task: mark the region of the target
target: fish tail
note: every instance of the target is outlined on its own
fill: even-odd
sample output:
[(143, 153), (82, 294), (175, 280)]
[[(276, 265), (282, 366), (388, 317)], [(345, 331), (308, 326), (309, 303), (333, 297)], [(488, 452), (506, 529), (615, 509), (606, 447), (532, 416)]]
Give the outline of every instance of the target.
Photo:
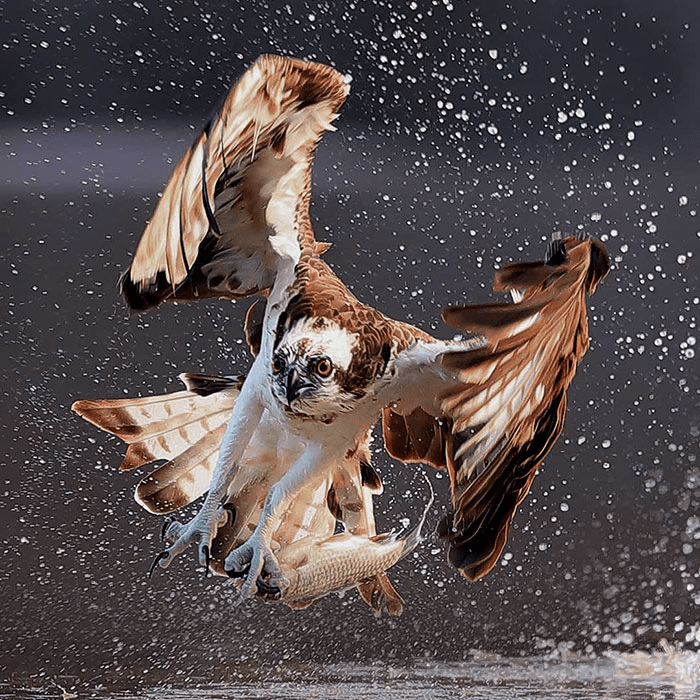
[(434, 491), (431, 482), (427, 476), (423, 474), (429, 488), (429, 498), (418, 524), (411, 530), (407, 534), (403, 541), (404, 543), (400, 559), (404, 557), (417, 547), (424, 539), (421, 533), (426, 521), (430, 509), (434, 501)]

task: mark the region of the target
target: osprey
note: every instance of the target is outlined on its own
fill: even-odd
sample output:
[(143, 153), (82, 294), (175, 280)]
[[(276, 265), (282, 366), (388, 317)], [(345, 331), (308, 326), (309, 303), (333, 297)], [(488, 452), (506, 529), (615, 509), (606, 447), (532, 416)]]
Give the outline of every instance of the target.
[[(385, 449), (397, 460), (426, 463), (449, 471), (453, 507), (438, 529), (449, 545), (449, 561), (469, 580), (479, 579), (496, 564), (505, 545), (511, 519), (529, 489), (537, 469), (562, 431), (568, 386), (588, 345), (586, 297), (609, 270), (608, 256), (600, 242), (572, 237), (554, 241), (545, 262), (511, 264), (496, 273), (494, 289), (512, 292), (513, 302), (450, 307), (442, 313), (445, 321), (460, 332), (474, 334), (467, 340), (439, 340), (412, 325), (391, 319), (355, 298), (320, 256), (328, 246), (315, 240), (309, 216), (310, 169), (317, 142), (335, 119), (349, 89), (344, 77), (330, 67), (277, 56), (262, 56), (242, 77), (175, 169), (120, 285), (130, 308), (141, 311), (165, 302), (217, 297), (237, 299), (259, 295), (247, 314), (245, 334), (255, 359), (245, 380), (229, 386), (228, 405), (222, 385), (192, 382), (193, 393), (223, 395), (218, 417), (185, 443), (198, 454), (170, 462), (141, 484), (137, 497), (157, 510), (172, 510), (207, 491), (202, 507), (189, 522), (170, 522), (165, 535), (170, 543), (154, 562), (165, 568), (188, 547), (195, 544), (201, 565), (209, 566), (213, 556), (228, 575), (242, 578), (241, 594), (245, 597), (267, 590), (283, 594), (290, 581), (280, 565), (278, 533), (303, 500), (327, 502), (330, 515), (347, 523), (359, 512), (362, 522), (351, 523), (358, 535), (372, 536), (371, 493), (378, 479), (369, 465), (367, 445), (374, 424), (381, 419)], [(151, 442), (126, 455), (132, 466), (165, 456)], [(79, 402), (75, 409), (99, 425), (100, 417), (90, 413), (90, 402)], [(237, 535), (222, 535), (231, 526), (230, 503), (236, 511)]]

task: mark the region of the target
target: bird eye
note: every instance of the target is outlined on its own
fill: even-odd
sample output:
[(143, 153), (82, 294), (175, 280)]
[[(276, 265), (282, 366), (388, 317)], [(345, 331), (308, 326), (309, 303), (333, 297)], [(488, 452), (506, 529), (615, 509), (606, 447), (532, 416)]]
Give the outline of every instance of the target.
[(283, 357), (279, 355), (275, 355), (272, 360), (272, 370), (273, 374), (278, 374), (284, 370), (286, 365), (285, 361)]
[(319, 376), (324, 377), (328, 377), (331, 373), (333, 368), (332, 363), (330, 359), (324, 357), (317, 360), (314, 367), (315, 371)]

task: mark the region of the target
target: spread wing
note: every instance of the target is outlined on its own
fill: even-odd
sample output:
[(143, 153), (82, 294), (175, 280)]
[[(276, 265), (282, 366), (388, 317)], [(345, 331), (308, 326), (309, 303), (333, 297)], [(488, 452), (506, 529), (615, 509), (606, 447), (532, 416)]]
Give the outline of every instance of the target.
[(322, 252), (323, 246), (315, 243), (308, 216), (310, 169), (317, 141), (335, 118), (350, 89), (340, 74), (327, 66), (267, 54), (256, 61), (233, 87), (218, 113), (210, 121), (176, 167), (145, 230), (130, 268), (122, 275), (121, 288), (130, 307), (141, 311), (167, 300), (188, 300), (206, 297), (239, 298), (271, 289), (277, 270), (277, 250)]
[(426, 410), (425, 403), (402, 412), (393, 405), (383, 409), (384, 442), (391, 455), (405, 461), (421, 461), (449, 469), (454, 512), (441, 523), (440, 534), (450, 542), (449, 560), (471, 581), (485, 575), (496, 564), (505, 545), (511, 519), (528, 492), (537, 469), (562, 431), (566, 407), (566, 392), (589, 343), (586, 298), (610, 269), (606, 249), (598, 241), (569, 238), (555, 242), (546, 263), (522, 263), (511, 265), (496, 273), (494, 290), (513, 290), (517, 303), (476, 305), (448, 308), (443, 315), (446, 322), (457, 329), (481, 335), (486, 344), (445, 351), (437, 363), (450, 374), (449, 383), (435, 369), (433, 390), (435, 398), (432, 410)]

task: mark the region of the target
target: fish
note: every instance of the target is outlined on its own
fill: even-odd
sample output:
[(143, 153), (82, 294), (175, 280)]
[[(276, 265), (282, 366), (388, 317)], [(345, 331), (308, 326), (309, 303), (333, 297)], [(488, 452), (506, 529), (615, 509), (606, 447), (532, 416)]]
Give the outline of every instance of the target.
[(293, 609), (304, 608), (330, 593), (339, 592), (383, 574), (400, 560), (413, 551), (423, 538), (421, 533), (434, 498), (434, 494), (431, 486), (430, 496), (418, 524), (404, 535), (393, 532), (371, 536), (342, 532), (323, 539), (310, 535), (291, 544), (277, 553), (277, 559), (287, 583), (286, 587), (277, 598)]

